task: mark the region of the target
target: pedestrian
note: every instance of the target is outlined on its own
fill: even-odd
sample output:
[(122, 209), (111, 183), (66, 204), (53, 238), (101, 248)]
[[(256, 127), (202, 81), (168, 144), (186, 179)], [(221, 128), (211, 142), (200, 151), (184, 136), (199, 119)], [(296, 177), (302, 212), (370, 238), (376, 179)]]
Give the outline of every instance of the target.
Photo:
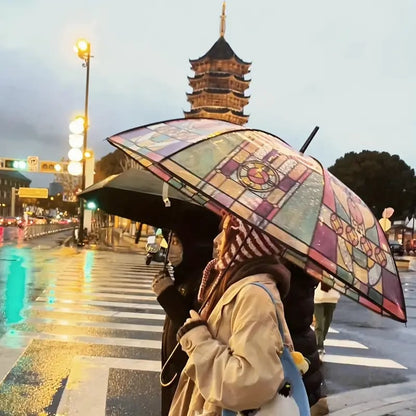
[[(199, 233), (195, 233), (189, 223), (176, 225), (169, 249), (169, 260), (174, 269), (174, 280), (164, 272), (158, 273), (153, 280), (153, 290), (157, 296), (158, 301), (166, 313), (162, 337), (162, 354), (161, 358), (163, 370), (161, 377), (162, 386), (161, 391), (161, 416), (167, 416), (178, 382), (180, 374), (187, 361), (188, 357), (181, 348), (177, 348), (176, 334), (178, 330), (184, 323), (191, 309), (198, 309), (197, 295), (201, 280), (204, 267), (212, 257), (212, 240), (217, 233), (220, 218), (210, 215), (200, 221)], [(193, 218), (189, 217), (191, 223)]]
[[(238, 411), (258, 408), (273, 398), (285, 378), (279, 356), (283, 348), (283, 342), (293, 348), (285, 319), (281, 300), (288, 292), (290, 281), (290, 273), (276, 255), (280, 252), (279, 244), (259, 231), (252, 229), (234, 216), (225, 215), (222, 231), (217, 237), (214, 244), (218, 245), (218, 257), (208, 263), (204, 271), (199, 293), (199, 301), (204, 303), (200, 314), (190, 310), (190, 317), (179, 330), (177, 336), (182, 348), (190, 358), (182, 372), (169, 415), (173, 416), (220, 415), (223, 409)], [(277, 306), (274, 305), (265, 289), (256, 285), (261, 284), (271, 292)], [(279, 330), (278, 322), (282, 325), (284, 342)]]
[(324, 344), (327, 334), (333, 318), (333, 314), (340, 296), (339, 292), (333, 289), (328, 285), (322, 282), (317, 287), (315, 291), (314, 300), (315, 330), (316, 340), (319, 354), (321, 359), (325, 353)]
[(316, 339), (314, 331), (311, 327), (314, 311), (314, 293), (319, 281), (309, 275), (302, 269), (288, 262), (286, 265), (291, 273), (291, 281), (288, 295), (284, 298), (283, 302), (286, 320), (293, 342), (295, 350), (301, 352), (310, 363), (309, 369), (303, 376), (303, 380), (307, 393), (312, 416), (318, 416), (325, 415), (329, 413), (325, 392), (322, 391), (323, 379), (321, 368), (322, 363), (319, 356)]

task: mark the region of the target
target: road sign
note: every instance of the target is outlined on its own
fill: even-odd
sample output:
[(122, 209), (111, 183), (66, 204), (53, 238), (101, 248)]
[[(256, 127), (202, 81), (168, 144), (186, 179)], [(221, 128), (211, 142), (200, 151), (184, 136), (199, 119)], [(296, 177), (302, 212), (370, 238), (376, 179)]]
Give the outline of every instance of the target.
[(29, 156), (27, 159), (27, 165), (28, 171), (33, 172), (38, 172), (39, 168), (39, 157), (35, 156)]
[(48, 198), (48, 189), (46, 188), (34, 188), (20, 187), (18, 190), (18, 196), (22, 198), (39, 198), (44, 199)]

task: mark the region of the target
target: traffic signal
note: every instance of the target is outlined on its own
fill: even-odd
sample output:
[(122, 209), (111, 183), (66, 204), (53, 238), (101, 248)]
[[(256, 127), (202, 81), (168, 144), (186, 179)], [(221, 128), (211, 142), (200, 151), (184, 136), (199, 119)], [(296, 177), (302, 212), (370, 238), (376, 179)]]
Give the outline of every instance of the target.
[(93, 201), (88, 201), (86, 204), (86, 208), (89, 210), (96, 210), (97, 208), (97, 206), (95, 202)]
[(21, 170), (26, 170), (27, 168), (27, 161), (23, 159), (5, 159), (4, 162), (4, 166), (6, 169)]
[(45, 161), (39, 161), (39, 172), (44, 173), (55, 173), (53, 174), (62, 173), (66, 173), (67, 171), (67, 167), (68, 163), (66, 162)]

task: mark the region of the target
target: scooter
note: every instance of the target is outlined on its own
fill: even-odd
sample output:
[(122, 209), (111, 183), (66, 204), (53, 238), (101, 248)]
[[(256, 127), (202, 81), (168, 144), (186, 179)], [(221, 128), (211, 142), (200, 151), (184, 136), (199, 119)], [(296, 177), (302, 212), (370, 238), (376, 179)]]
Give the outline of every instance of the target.
[(166, 257), (166, 247), (163, 247), (167, 244), (163, 238), (158, 240), (158, 236), (154, 235), (150, 235), (152, 236), (148, 236), (146, 244), (146, 258), (145, 262), (147, 266), (153, 261), (160, 262), (164, 262)]

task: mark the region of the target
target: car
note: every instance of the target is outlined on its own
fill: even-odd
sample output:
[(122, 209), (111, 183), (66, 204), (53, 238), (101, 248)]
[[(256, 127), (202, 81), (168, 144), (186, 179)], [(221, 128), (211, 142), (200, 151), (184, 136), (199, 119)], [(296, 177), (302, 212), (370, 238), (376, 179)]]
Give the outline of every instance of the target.
[(394, 255), (403, 256), (404, 254), (404, 249), (403, 245), (399, 242), (395, 240), (391, 240), (390, 242), (389, 240), (389, 244), (391, 252)]
[(4, 218), (3, 222), (3, 226), (17, 226), (18, 224), (18, 222), (16, 218), (11, 216), (8, 216)]

